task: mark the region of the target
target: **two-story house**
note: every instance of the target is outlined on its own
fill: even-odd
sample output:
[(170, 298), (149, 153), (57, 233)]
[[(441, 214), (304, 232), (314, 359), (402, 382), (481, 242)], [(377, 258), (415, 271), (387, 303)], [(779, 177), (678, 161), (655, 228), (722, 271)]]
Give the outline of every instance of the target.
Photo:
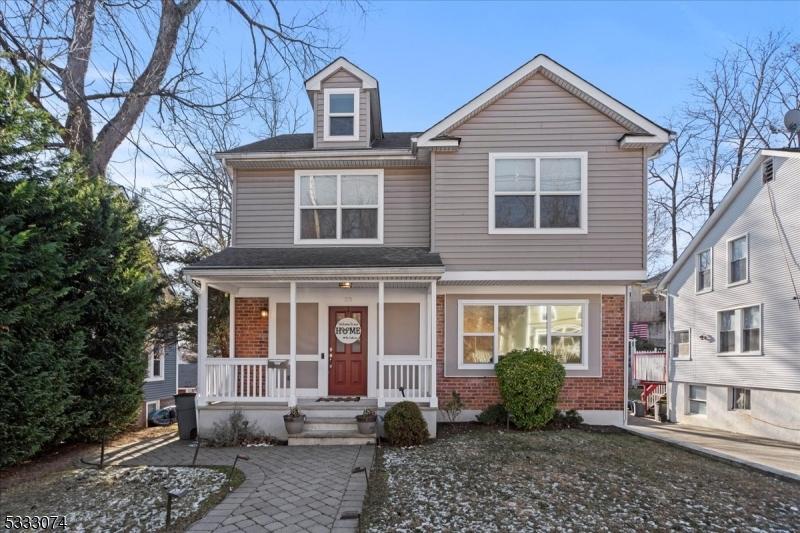
[[(646, 278), (646, 166), (669, 139), (669, 132), (544, 55), (538, 55), (427, 129), (419, 132), (383, 132), (378, 80), (351, 62), (340, 57), (305, 82), (314, 117), (312, 133), (277, 136), (218, 154), (233, 182), (232, 247), (186, 268), (199, 290), (199, 361), (198, 394), (201, 433), (236, 406), (274, 435), (284, 434), (280, 416), (295, 403), (312, 416), (353, 414), (370, 403), (380, 409), (405, 398), (419, 403), (434, 435), (438, 403), (458, 391), (466, 405), (465, 420), (500, 399), (493, 367), (499, 356), (515, 348), (540, 347), (554, 351), (568, 371), (560, 407), (578, 409), (589, 423), (621, 423), (625, 407), (626, 297), (628, 284)], [(207, 303), (209, 286), (231, 294), (231, 357), (207, 358)]]
[(668, 393), (671, 420), (684, 424), (710, 427), (800, 443), (800, 261), (800, 149), (775, 149), (761, 151), (736, 182), (660, 284), (668, 293), (667, 322), (671, 340), (669, 348), (670, 363)]

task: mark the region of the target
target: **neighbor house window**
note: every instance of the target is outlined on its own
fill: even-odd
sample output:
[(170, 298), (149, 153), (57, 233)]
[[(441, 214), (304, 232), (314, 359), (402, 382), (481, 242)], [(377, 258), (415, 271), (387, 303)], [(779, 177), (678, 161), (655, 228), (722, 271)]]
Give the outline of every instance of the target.
[(495, 153), (489, 155), (489, 233), (585, 233), (587, 226), (587, 156), (586, 152), (568, 153)]
[(360, 90), (356, 88), (350, 89), (325, 89), (323, 93), (324, 97), (324, 141), (342, 141), (359, 139), (358, 125), (359, 119), (359, 96)]
[(489, 302), (481, 301), (460, 301), (459, 306), (459, 368), (491, 369), (502, 355), (516, 349), (535, 348), (552, 351), (560, 362), (568, 368), (585, 368), (587, 359), (586, 333), (588, 301), (544, 302), (518, 301)]
[(751, 393), (749, 389), (734, 387), (731, 390), (731, 410), (750, 410)]
[(732, 285), (742, 283), (748, 281), (749, 255), (748, 236), (746, 235), (728, 241), (728, 283)]
[(701, 292), (710, 291), (712, 288), (712, 275), (713, 277), (712, 263), (713, 257), (711, 248), (696, 254), (695, 274), (696, 282), (696, 291)]
[(742, 354), (747, 355), (760, 354), (762, 349), (762, 309), (759, 305), (721, 311), (718, 314), (718, 352), (725, 354)]
[(689, 385), (689, 414), (696, 414), (705, 415), (707, 412), (707, 402), (706, 398), (707, 390), (705, 386), (695, 385)]
[(676, 358), (688, 358), (690, 355), (690, 331), (688, 330), (673, 331), (673, 347), (672, 356)]
[(296, 201), (295, 222), (295, 242), (336, 243), (381, 243), (383, 233), (383, 170), (358, 171), (352, 170), (343, 172), (311, 172), (297, 171), (295, 194)]
[(146, 381), (159, 381), (164, 379), (164, 353), (163, 346), (158, 345), (151, 348), (148, 357), (148, 371)]

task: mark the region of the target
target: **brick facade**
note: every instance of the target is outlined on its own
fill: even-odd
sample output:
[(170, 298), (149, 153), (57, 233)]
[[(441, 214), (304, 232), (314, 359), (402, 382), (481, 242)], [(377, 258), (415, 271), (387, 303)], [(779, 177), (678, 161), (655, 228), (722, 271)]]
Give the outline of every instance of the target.
[(235, 298), (235, 314), (234, 321), (235, 335), (234, 339), (235, 343), (234, 353), (236, 357), (268, 357), (268, 317), (261, 317), (261, 310), (270, 308), (268, 298)]
[[(624, 310), (625, 298), (621, 295), (602, 296), (602, 378), (583, 378), (567, 377), (559, 401), (559, 408), (565, 410), (571, 409), (590, 410), (624, 410)], [(441, 403), (446, 402), (453, 390), (459, 393), (467, 409), (481, 410), (492, 404), (501, 402), (496, 377), (479, 377), (469, 378), (444, 376), (444, 305), (444, 296), (437, 296), (437, 394)]]

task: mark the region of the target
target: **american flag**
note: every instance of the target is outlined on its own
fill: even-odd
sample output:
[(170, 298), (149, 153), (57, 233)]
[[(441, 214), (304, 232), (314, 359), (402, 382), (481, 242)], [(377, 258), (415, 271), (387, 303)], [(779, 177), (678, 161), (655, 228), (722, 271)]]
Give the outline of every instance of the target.
[(636, 338), (645, 339), (649, 337), (648, 323), (644, 322), (633, 322), (631, 325), (631, 336)]

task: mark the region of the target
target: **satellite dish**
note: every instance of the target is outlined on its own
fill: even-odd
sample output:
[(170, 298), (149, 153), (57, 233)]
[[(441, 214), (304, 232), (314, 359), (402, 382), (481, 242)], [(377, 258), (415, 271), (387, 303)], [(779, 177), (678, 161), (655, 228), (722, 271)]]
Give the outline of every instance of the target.
[(784, 121), (786, 128), (791, 132), (798, 132), (800, 129), (800, 109), (792, 109), (785, 114)]

